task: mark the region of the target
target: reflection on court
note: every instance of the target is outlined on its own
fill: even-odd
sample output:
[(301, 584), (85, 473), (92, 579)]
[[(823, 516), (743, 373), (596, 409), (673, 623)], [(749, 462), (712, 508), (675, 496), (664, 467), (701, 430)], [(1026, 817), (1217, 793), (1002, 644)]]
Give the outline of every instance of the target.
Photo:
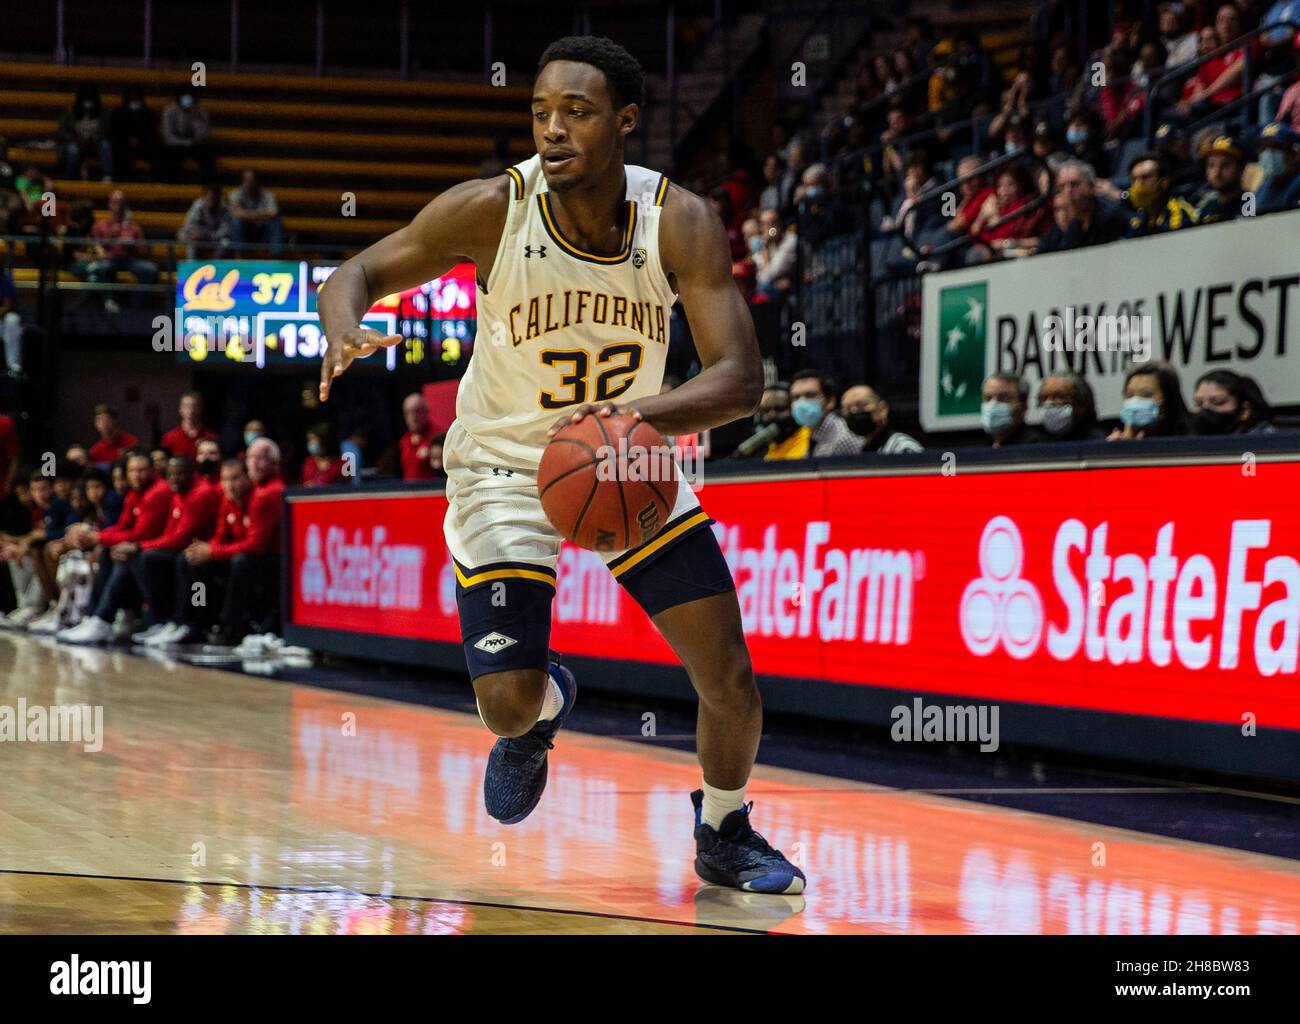
[(474, 716), (295, 686), (236, 674), (0, 636), (0, 704), (95, 705), (103, 707), (103, 750), (93, 754), (72, 743), (0, 742), (0, 932), (522, 933), (609, 932), (692, 934), (715, 929), (804, 933), (1294, 933), (1300, 929), (1300, 863), (951, 799), (760, 767), (751, 785), (757, 828), (806, 869), (810, 886), (805, 898), (752, 896), (701, 885), (694, 876), (689, 791), (699, 783), (694, 757), (684, 752), (569, 732), (557, 743), (548, 791), (537, 811), (519, 826), (500, 826), (483, 811), (480, 785), (490, 738)]

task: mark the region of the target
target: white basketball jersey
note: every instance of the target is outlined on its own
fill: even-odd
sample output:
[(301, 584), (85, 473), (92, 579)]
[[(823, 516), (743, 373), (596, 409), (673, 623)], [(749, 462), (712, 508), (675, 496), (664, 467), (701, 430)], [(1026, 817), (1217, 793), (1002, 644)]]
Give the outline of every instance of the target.
[(585, 403), (612, 401), (622, 405), (659, 393), (666, 359), (670, 311), (675, 299), (659, 257), (659, 222), (669, 183), (664, 175), (640, 167), (626, 166), (625, 242), (618, 253), (607, 255), (586, 252), (563, 236), (554, 217), (539, 155), (508, 169), (511, 185), (510, 208), (489, 279), (477, 292), (478, 327), (471, 359), (458, 389), (455, 426), (447, 441), (457, 458), (498, 458), (509, 464), (535, 467), (547, 442), (547, 430), (567, 410)]

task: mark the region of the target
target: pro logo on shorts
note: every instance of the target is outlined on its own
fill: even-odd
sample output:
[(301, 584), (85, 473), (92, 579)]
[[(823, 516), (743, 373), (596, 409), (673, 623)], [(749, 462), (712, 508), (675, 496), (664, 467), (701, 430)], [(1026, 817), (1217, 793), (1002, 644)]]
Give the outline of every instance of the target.
[(494, 631), (486, 635), (473, 645), (477, 649), (490, 654), (499, 652), (515, 644), (516, 640)]

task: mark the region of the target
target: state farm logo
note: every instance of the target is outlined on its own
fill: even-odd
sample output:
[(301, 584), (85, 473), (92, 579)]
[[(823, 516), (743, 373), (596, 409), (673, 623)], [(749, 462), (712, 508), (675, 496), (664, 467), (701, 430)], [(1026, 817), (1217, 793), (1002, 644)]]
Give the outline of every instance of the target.
[(1024, 562), (1024, 550), (1020, 530), (1007, 516), (996, 516), (987, 523), (980, 539), (979, 564), (982, 577), (971, 582), (963, 594), (960, 607), (960, 622), (963, 639), (971, 652), (979, 656), (987, 655), (1000, 645), (1014, 658), (1023, 659), (1032, 655), (1040, 643), (1043, 618), (1042, 602), (1037, 587), (1020, 577)]
[(350, 538), (341, 526), (329, 526), (323, 544), (319, 525), (310, 523), (305, 532), (303, 544), (304, 556), (299, 569), (299, 595), (303, 604), (329, 605), (349, 607), (373, 607), (398, 610), (420, 610), (422, 606), (423, 578), (426, 551), (422, 546), (389, 543), (385, 526), (372, 527), (367, 538), (361, 528), (353, 530)]
[(1026, 659), (1041, 649), (1059, 663), (1078, 658), (1115, 665), (1146, 663), (1158, 667), (1254, 671), (1263, 677), (1296, 673), (1300, 645), (1300, 559), (1273, 549), (1273, 525), (1270, 519), (1238, 519), (1231, 522), (1226, 555), (1211, 556), (1176, 544), (1176, 522), (1165, 522), (1152, 534), (1127, 531), (1130, 546), (1138, 536), (1149, 538), (1136, 550), (1125, 550), (1111, 535), (1111, 523), (1104, 521), (1092, 526), (1072, 517), (1061, 523), (1054, 534), (1050, 565), (1054, 599), (1048, 616), (1037, 586), (1023, 577), (1025, 554), (1019, 526), (1006, 515), (990, 518), (981, 535), (978, 558), (981, 577), (968, 584), (960, 601), (959, 624), (966, 647), (977, 656), (987, 656), (1000, 647), (1015, 659)]

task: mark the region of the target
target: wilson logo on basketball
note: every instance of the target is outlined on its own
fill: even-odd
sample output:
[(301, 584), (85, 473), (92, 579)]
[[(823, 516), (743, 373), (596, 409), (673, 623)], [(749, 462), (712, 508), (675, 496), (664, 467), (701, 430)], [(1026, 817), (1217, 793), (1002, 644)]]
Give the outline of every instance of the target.
[(425, 553), (421, 546), (387, 543), (387, 530), (382, 526), (373, 527), (367, 540), (360, 529), (354, 530), (350, 540), (342, 528), (332, 525), (326, 532), (323, 548), (319, 526), (312, 524), (305, 530), (304, 557), (299, 570), (299, 594), (303, 604), (367, 607), (403, 610), (420, 610)]

